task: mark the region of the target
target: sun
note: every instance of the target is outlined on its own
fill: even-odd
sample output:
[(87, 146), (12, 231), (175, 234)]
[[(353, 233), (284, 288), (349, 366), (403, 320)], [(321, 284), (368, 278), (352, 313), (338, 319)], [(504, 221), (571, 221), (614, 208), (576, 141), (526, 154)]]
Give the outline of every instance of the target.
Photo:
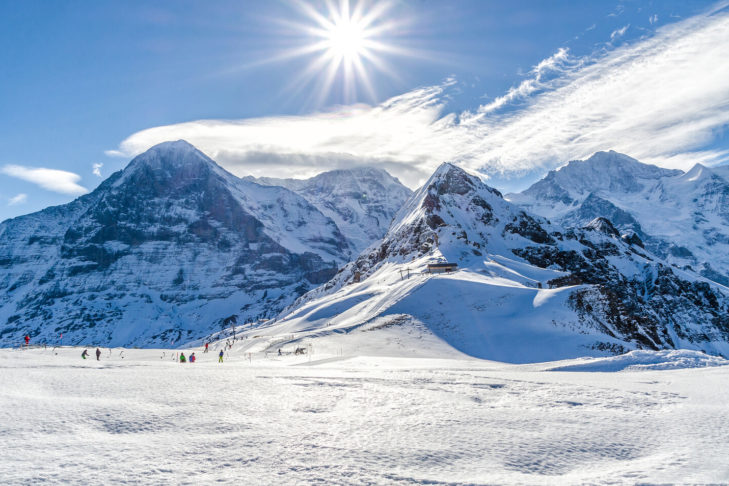
[[(386, 0), (328, 0), (320, 4), (294, 0), (294, 4), (303, 15), (304, 23), (286, 23), (287, 27), (302, 34), (299, 45), (284, 55), (285, 59), (303, 56), (311, 58), (305, 69), (287, 86), (287, 90), (294, 95), (309, 90), (314, 104), (320, 104), (327, 98), (331, 102), (333, 97), (344, 103), (356, 101), (363, 97), (377, 101), (373, 76), (383, 74), (397, 79), (394, 69), (387, 62), (386, 57), (397, 55), (401, 56), (410, 54), (408, 50), (396, 46), (394, 41), (398, 33), (403, 31), (407, 22), (403, 18), (395, 19), (392, 13), (393, 3)], [(317, 89), (310, 89), (315, 84)]]
[(367, 33), (364, 27), (351, 19), (340, 19), (329, 28), (328, 33), (327, 42), (329, 54), (332, 58), (339, 58), (351, 62), (363, 55), (365, 51)]

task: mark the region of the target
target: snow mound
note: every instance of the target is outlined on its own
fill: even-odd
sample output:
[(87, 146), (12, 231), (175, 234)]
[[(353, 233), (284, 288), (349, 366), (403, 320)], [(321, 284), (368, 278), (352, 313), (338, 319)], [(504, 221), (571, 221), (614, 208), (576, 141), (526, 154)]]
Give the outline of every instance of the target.
[(551, 368), (547, 371), (609, 372), (657, 370), (666, 370), (723, 366), (729, 364), (729, 360), (716, 356), (708, 355), (698, 351), (680, 349), (682, 350), (666, 350), (658, 351), (636, 350), (614, 357), (590, 359), (586, 362)]

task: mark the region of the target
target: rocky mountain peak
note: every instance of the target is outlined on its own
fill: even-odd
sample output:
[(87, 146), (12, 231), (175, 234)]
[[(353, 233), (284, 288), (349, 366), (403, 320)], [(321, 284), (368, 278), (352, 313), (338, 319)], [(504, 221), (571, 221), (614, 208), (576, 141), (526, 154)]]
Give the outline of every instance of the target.
[(139, 183), (160, 182), (165, 181), (178, 185), (183, 182), (198, 179), (214, 172), (226, 172), (210, 158), (192, 145), (182, 140), (161, 143), (152, 147), (143, 153), (134, 158), (122, 172), (121, 177), (115, 182), (115, 186), (121, 185), (128, 181)]
[(616, 237), (620, 237), (620, 233), (609, 220), (603, 217), (597, 217), (584, 226), (584, 229), (589, 230), (596, 231), (608, 235)]
[(550, 171), (546, 177), (533, 185), (522, 193), (517, 195), (510, 195), (511, 199), (518, 203), (522, 203), (534, 198), (559, 202), (565, 205), (569, 205), (591, 193), (638, 193), (646, 187), (664, 178), (678, 176), (684, 172), (642, 163), (631, 157), (611, 150), (607, 152), (597, 152), (585, 160), (573, 160), (558, 170)]
[(692, 168), (681, 177), (683, 181), (696, 183), (711, 179), (716, 177), (710, 169), (700, 163), (696, 163)]
[(488, 189), (494, 194), (502, 197), (501, 193), (495, 189), (489, 187), (484, 184), (478, 176), (472, 175), (461, 168), (451, 163), (442, 163), (425, 185), (430, 192), (434, 192), (439, 195), (450, 194), (464, 195), (478, 188), (483, 187)]

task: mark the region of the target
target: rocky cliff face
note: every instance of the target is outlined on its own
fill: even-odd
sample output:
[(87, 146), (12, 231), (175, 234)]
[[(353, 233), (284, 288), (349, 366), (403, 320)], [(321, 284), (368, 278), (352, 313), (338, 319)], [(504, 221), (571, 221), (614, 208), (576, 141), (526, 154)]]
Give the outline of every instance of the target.
[(28, 332), (34, 340), (54, 342), (62, 332), (66, 343), (96, 343), (108, 345), (150, 345), (178, 343), (200, 337), (235, 322), (241, 323), (275, 314), (297, 296), (328, 280), (346, 260), (350, 248), (335, 223), (298, 195), (282, 187), (267, 187), (235, 178), (185, 141), (162, 143), (134, 159), (125, 170), (111, 176), (93, 192), (65, 205), (0, 223), (0, 344), (13, 344)]

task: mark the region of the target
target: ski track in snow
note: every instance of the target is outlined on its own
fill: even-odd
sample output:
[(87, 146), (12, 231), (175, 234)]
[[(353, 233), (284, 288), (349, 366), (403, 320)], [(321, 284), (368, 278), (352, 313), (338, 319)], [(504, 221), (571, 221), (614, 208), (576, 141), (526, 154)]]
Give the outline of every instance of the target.
[(223, 365), (217, 363), (217, 350), (198, 354), (197, 364), (173, 363), (170, 350), (124, 350), (103, 351), (101, 362), (80, 359), (80, 348), (0, 350), (0, 433), (4, 448), (0, 461), (0, 476), (3, 484), (35, 484), (41, 482), (137, 484), (293, 484), (474, 484), (491, 483), (550, 484), (667, 482), (674, 483), (728, 483), (729, 389), (729, 367), (610, 373), (544, 371), (573, 361), (545, 364), (513, 365), (469, 359), (434, 359), (331, 356), (267, 358), (257, 355), (250, 362), (234, 350)]

